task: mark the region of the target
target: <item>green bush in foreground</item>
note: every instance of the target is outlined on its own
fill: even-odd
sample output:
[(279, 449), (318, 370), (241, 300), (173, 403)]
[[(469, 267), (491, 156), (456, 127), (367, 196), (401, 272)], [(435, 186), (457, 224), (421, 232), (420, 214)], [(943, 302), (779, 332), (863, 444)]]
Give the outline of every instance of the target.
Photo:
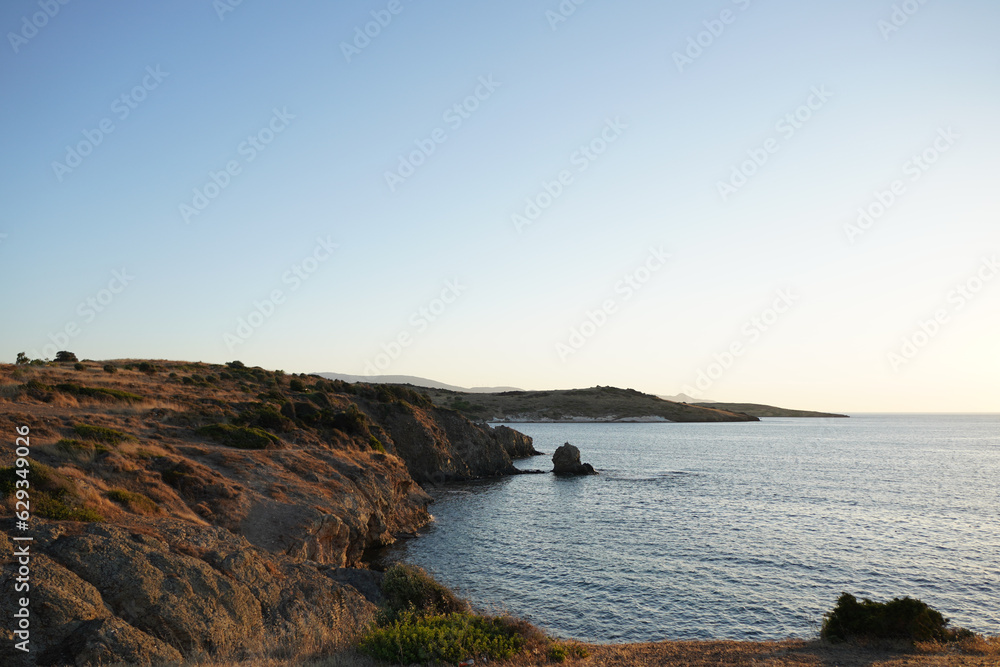
[(437, 615), (469, 611), (469, 605), (449, 589), (436, 581), (424, 570), (416, 566), (405, 564), (395, 564), (386, 571), (381, 584), (381, 588), (385, 601), (384, 617), (389, 621), (395, 620), (395, 616), (405, 612), (414, 611), (432, 615)]
[(891, 639), (902, 639), (914, 641), (953, 641), (970, 635), (969, 631), (962, 629), (951, 629), (947, 627), (948, 621), (938, 612), (919, 600), (910, 597), (898, 598), (880, 603), (865, 599), (858, 601), (852, 594), (844, 593), (839, 597), (836, 607), (825, 616), (821, 632), (824, 638), (834, 641), (842, 641), (852, 638)]
[(409, 664), (415, 662), (440, 661), (456, 663), (473, 656), (498, 660), (510, 658), (523, 648), (526, 640), (501, 619), (484, 617), (462, 612), (448, 614), (422, 616), (413, 611), (400, 614), (395, 621), (371, 630), (360, 643), (359, 649), (375, 658), (399, 664)]
[(130, 440), (136, 440), (135, 436), (128, 434), (109, 428), (84, 424), (78, 424), (74, 426), (74, 431), (82, 438), (112, 445), (117, 445)]
[(199, 435), (207, 436), (219, 444), (239, 449), (259, 450), (277, 447), (281, 441), (275, 436), (260, 429), (248, 427), (236, 426), (225, 424), (214, 424), (197, 429)]

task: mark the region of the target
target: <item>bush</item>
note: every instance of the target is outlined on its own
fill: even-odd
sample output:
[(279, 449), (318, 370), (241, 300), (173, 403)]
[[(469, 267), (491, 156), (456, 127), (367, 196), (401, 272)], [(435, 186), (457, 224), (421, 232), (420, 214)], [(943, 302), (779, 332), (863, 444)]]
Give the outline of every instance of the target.
[(278, 432), (288, 432), (294, 427), (294, 423), (273, 406), (263, 403), (257, 403), (231, 421), (236, 425), (260, 428)]
[(359, 410), (357, 406), (352, 404), (344, 411), (334, 414), (330, 420), (330, 425), (334, 428), (343, 432), (349, 435), (356, 435), (365, 436), (370, 435), (367, 416)]
[(159, 370), (155, 365), (148, 362), (142, 362), (138, 364), (137, 369), (138, 371), (146, 374), (151, 375), (155, 374)]
[(900, 639), (915, 641), (952, 641), (968, 635), (968, 631), (947, 629), (948, 621), (938, 612), (919, 600), (910, 597), (896, 598), (888, 602), (879, 603), (866, 599), (859, 601), (852, 594), (842, 593), (835, 608), (824, 617), (821, 635), (830, 641), (842, 641), (853, 638)]
[[(29, 462), (28, 480), (30, 484), (30, 510), (34, 516), (55, 520), (65, 520), (95, 522), (100, 522), (104, 520), (102, 516), (93, 510), (83, 506), (83, 502), (78, 493), (74, 482), (60, 474), (50, 467), (36, 462)], [(22, 478), (15, 467), (0, 468), (0, 493), (5, 497), (14, 493), (16, 489), (16, 482)]]
[(110, 374), (113, 374), (117, 372), (117, 367), (112, 364), (105, 364), (103, 367), (103, 371)]
[(489, 618), (466, 613), (455, 613), (443, 615), (421, 616), (409, 611), (390, 624), (372, 630), (362, 639), (359, 649), (375, 658), (400, 664), (418, 662), (441, 661), (456, 663), (470, 657), (503, 660), (513, 656), (523, 648), (525, 640), (501, 619)]
[(432, 614), (444, 614), (469, 611), (468, 604), (449, 589), (436, 581), (422, 568), (406, 564), (395, 564), (386, 571), (382, 580), (381, 587), (389, 617), (408, 611), (415, 611)]
[(121, 489), (112, 489), (106, 494), (109, 499), (125, 507), (130, 511), (134, 513), (145, 514), (152, 514), (160, 512), (159, 506), (150, 498), (140, 493), (136, 493)]
[(77, 357), (74, 353), (66, 351), (60, 351), (56, 353), (55, 362), (77, 362), (79, 361)]
[(84, 424), (76, 424), (73, 429), (79, 436), (86, 439), (113, 445), (117, 445), (130, 440), (136, 440), (135, 436), (128, 434), (109, 428)]
[(373, 435), (369, 435), (369, 445), (371, 449), (379, 452), (386, 453), (386, 449), (379, 439)]
[(56, 385), (55, 389), (63, 393), (105, 400), (115, 400), (130, 403), (139, 402), (145, 399), (141, 396), (120, 390), (105, 388), (86, 387), (71, 383), (64, 383)]
[(575, 644), (565, 644), (553, 642), (549, 647), (546, 653), (548, 659), (559, 663), (563, 662), (570, 656), (578, 658), (584, 658), (589, 657), (589, 652), (584, 646)]
[(298, 379), (292, 379), (289, 383), (289, 390), (300, 393), (306, 393), (307, 389), (303, 382)]
[(207, 436), (219, 444), (239, 449), (260, 450), (278, 447), (281, 441), (275, 436), (260, 429), (248, 427), (236, 426), (225, 424), (214, 424), (197, 429), (199, 435)]
[(78, 362), (74, 364), (74, 369), (77, 371), (82, 371), (86, 369), (86, 368), (85, 364)]
[(15, 365), (25, 365), (29, 364), (31, 360), (27, 356), (24, 352), (19, 352), (16, 357)]

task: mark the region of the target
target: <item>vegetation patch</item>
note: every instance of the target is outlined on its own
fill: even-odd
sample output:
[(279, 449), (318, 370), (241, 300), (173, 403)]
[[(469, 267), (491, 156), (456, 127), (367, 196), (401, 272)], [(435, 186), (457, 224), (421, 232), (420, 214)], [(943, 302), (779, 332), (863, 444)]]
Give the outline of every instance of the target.
[(372, 657), (397, 664), (410, 664), (415, 662), (442, 661), (454, 664), (471, 657), (498, 660), (508, 659), (520, 651), (525, 645), (525, 639), (517, 633), (516, 629), (500, 618), (490, 618), (467, 613), (456, 613), (441, 615), (421, 615), (415, 612), (405, 612), (394, 621), (372, 629), (361, 641), (359, 648)]
[(585, 646), (577, 644), (569, 644), (553, 642), (549, 647), (546, 653), (549, 660), (560, 663), (565, 661), (568, 657), (581, 658), (589, 657), (589, 652)]
[(256, 428), (223, 424), (215, 424), (202, 427), (197, 430), (198, 435), (207, 436), (219, 444), (239, 449), (254, 450), (261, 450), (280, 446), (280, 440), (275, 436), (263, 430)]
[(386, 449), (380, 440), (373, 435), (369, 435), (369, 445), (371, 449), (379, 452), (386, 453)]
[(866, 599), (860, 601), (851, 594), (842, 593), (835, 608), (825, 616), (821, 632), (823, 637), (832, 641), (842, 641), (854, 638), (883, 639), (901, 639), (915, 641), (954, 641), (972, 636), (969, 630), (948, 628), (948, 620), (921, 600), (908, 597), (896, 598), (887, 602), (876, 602)]
[(119, 402), (133, 403), (143, 401), (144, 397), (128, 392), (109, 388), (91, 387), (87, 387), (72, 383), (63, 383), (55, 386), (55, 389), (63, 393), (102, 400), (121, 401)]
[(76, 434), (85, 439), (104, 443), (115, 446), (127, 441), (136, 440), (135, 436), (113, 429), (105, 427), (82, 424), (77, 424), (73, 427)]
[(142, 514), (153, 514), (158, 513), (160, 509), (156, 502), (142, 494), (120, 489), (112, 489), (106, 493), (107, 497), (111, 500), (123, 506), (133, 513)]
[(294, 423), (273, 406), (265, 403), (259, 403), (252, 406), (233, 420), (234, 425), (246, 426), (265, 429), (278, 432), (288, 432), (294, 428)]
[(469, 658), (480, 660), (501, 660), (509, 658), (520, 652), (530, 641), (540, 638), (540, 632), (528, 623), (507, 617), (492, 617), (472, 613), (467, 603), (420, 568), (398, 563), (385, 572), (380, 586), (385, 601), (373, 625), (359, 645), (361, 651), (378, 659), (399, 664), (408, 664), (416, 662), (442, 661), (454, 664)]
[[(97, 512), (85, 506), (77, 491), (75, 484), (71, 479), (59, 474), (49, 466), (35, 462), (29, 462), (27, 478), (30, 485), (29, 510), (34, 516), (55, 520), (64, 520), (90, 522), (101, 522), (105, 519)], [(8, 467), (0, 469), (0, 492), (5, 498), (15, 493), (17, 481), (24, 479), (23, 468)]]

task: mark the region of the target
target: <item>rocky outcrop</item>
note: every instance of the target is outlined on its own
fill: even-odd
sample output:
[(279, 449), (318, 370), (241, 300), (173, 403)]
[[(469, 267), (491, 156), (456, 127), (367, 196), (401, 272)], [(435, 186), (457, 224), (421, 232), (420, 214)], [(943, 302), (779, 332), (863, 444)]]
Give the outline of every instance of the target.
[(592, 475), (597, 473), (591, 464), (587, 463), (581, 463), (581, 455), (579, 449), (569, 443), (566, 443), (557, 449), (552, 458), (554, 468), (553, 473), (560, 475)]
[(358, 402), (385, 433), (385, 447), (404, 461), (412, 478), (423, 485), (516, 474), (512, 460), (536, 454), (530, 438), (506, 427), (501, 430), (473, 423), (459, 413), (452, 410), (426, 406), (418, 407), (408, 403), (374, 403), (367, 401)]
[[(151, 372), (132, 371), (126, 363), (113, 375), (94, 368), (52, 367), (26, 370), (0, 365), (0, 384), (22, 383), (20, 390), (0, 395), (0, 425), (9, 434), (22, 423), (32, 426), (32, 506), (55, 508), (32, 517), (32, 651), (26, 664), (74, 665), (170, 663), (205, 655), (231, 661), (287, 653), (288, 648), (305, 645), (320, 650), (347, 643), (366, 628), (379, 601), (378, 574), (366, 570), (366, 554), (424, 526), (431, 519), (424, 484), (516, 473), (511, 459), (535, 454), (530, 439), (510, 429), (475, 424), (453, 410), (434, 407), (426, 397), (404, 388), (346, 385), (229, 363), (226, 367), (158, 361)], [(12, 610), (14, 569), (0, 562), (0, 607)], [(0, 489), (9, 488), (13, 447), (0, 452)], [(0, 554), (11, 554), (10, 521), (0, 520)], [(0, 640), (13, 645), (10, 625), (0, 629)], [(205, 437), (207, 425), (220, 438)], [(0, 499), (10, 511), (11, 498)]]
[[(170, 662), (195, 654), (231, 657), (266, 652), (269, 646), (292, 645), (309, 637), (347, 637), (365, 626), (375, 607), (353, 587), (338, 580), (335, 569), (271, 554), (224, 529), (188, 526), (166, 520), (155, 527), (132, 528), (99, 524), (41, 524), (35, 535), (32, 577), (40, 583), (32, 590), (32, 659), (24, 663), (41, 665)], [(12, 573), (0, 580), (5, 592), (13, 589)]]
[(534, 449), (532, 438), (509, 427), (504, 425), (500, 425), (493, 428), (494, 433), (509, 456), (513, 459), (526, 458), (543, 454)]

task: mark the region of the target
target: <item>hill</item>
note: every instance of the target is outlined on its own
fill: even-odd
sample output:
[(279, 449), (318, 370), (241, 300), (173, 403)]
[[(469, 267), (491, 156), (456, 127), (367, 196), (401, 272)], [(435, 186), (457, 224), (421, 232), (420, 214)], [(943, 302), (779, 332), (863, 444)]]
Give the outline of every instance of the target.
[(780, 417), (797, 418), (848, 418), (848, 415), (812, 411), (796, 410), (758, 404), (744, 403), (698, 403), (699, 406), (731, 411), (741, 412), (762, 418)]
[(454, 409), (473, 419), (494, 422), (600, 422), (633, 421), (709, 422), (758, 421), (756, 417), (724, 409), (670, 402), (635, 390), (610, 387), (595, 387), (588, 389), (537, 391), (510, 391), (494, 393), (476, 394), (439, 389), (425, 389), (424, 392), (436, 406)]

